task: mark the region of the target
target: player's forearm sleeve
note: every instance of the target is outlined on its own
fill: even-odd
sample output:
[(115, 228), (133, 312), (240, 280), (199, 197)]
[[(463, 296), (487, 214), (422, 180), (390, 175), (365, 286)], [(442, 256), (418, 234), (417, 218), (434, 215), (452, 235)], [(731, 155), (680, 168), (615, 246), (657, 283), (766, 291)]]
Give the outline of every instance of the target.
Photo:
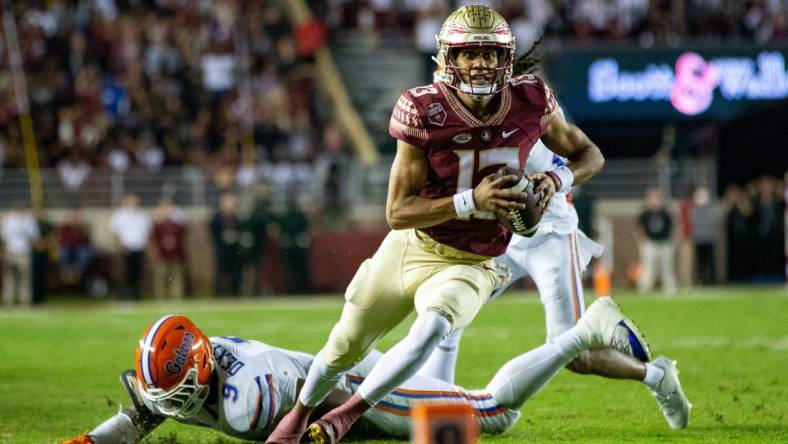
[(92, 431), (87, 434), (96, 444), (134, 444), (138, 442), (166, 419), (146, 411), (141, 413), (133, 408), (129, 408), (121, 411), (101, 424)]
[(87, 435), (97, 444), (135, 444), (142, 438), (142, 434), (137, 428), (131, 418), (123, 411), (103, 422)]

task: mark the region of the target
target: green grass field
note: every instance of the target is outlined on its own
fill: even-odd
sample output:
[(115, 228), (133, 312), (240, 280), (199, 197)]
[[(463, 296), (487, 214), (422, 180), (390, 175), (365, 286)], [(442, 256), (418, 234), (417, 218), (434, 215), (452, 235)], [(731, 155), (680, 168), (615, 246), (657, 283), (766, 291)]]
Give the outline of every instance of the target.
[[(501, 436), (484, 436), (482, 442), (499, 443), (584, 441), (589, 442), (788, 442), (788, 384), (783, 377), (788, 366), (788, 292), (782, 287), (765, 288), (733, 288), (697, 291), (675, 298), (623, 296), (618, 298), (625, 312), (637, 322), (649, 341), (655, 355), (666, 354), (678, 360), (684, 389), (695, 406), (689, 430), (675, 431), (668, 429), (651, 394), (639, 383), (613, 381), (563, 372), (524, 407), (522, 419), (512, 430)], [(129, 403), (117, 376), (123, 369), (132, 368), (136, 342), (148, 323), (164, 314), (177, 312), (188, 315), (209, 335), (236, 335), (313, 353), (319, 349), (340, 312), (341, 298), (255, 299), (216, 302), (201, 300), (172, 304), (143, 304), (56, 302), (43, 309), (0, 312), (0, 443), (52, 443), (86, 431), (117, 412), (119, 404)], [(514, 293), (485, 308), (464, 336), (456, 382), (468, 388), (482, 388), (502, 363), (542, 342), (544, 335), (542, 310), (533, 294)], [(146, 442), (167, 443), (229, 443), (237, 441), (203, 429), (184, 426), (171, 421), (158, 428)], [(383, 341), (383, 350), (404, 335), (404, 324)]]

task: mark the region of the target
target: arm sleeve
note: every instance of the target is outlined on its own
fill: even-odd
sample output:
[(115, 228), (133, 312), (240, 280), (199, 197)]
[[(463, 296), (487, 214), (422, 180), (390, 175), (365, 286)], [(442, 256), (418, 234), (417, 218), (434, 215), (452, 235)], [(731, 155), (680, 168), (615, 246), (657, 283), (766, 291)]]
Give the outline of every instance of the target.
[(130, 407), (109, 418), (86, 435), (96, 444), (133, 444), (137, 443), (165, 420), (164, 417), (138, 412), (135, 408)]
[(427, 131), (423, 123), (418, 107), (408, 92), (404, 92), (398, 99), (391, 116), (389, 127), (389, 134), (394, 138), (416, 146), (424, 146), (428, 140)]

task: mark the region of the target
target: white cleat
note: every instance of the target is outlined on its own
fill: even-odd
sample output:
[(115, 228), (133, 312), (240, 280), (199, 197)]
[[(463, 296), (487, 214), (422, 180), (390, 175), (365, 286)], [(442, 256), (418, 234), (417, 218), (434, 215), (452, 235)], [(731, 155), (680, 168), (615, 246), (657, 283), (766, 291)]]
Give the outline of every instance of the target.
[(650, 350), (645, 340), (632, 321), (623, 314), (614, 300), (610, 297), (599, 297), (588, 308), (578, 322), (578, 326), (582, 327), (580, 336), (585, 336), (586, 342), (590, 348), (603, 347), (611, 347), (623, 353), (633, 356), (643, 362), (650, 362)]
[(659, 356), (651, 363), (664, 371), (664, 376), (652, 393), (657, 400), (670, 427), (674, 429), (685, 429), (688, 425), (692, 405), (688, 400), (681, 387), (678, 377), (679, 372), (676, 366), (676, 361), (663, 356)]

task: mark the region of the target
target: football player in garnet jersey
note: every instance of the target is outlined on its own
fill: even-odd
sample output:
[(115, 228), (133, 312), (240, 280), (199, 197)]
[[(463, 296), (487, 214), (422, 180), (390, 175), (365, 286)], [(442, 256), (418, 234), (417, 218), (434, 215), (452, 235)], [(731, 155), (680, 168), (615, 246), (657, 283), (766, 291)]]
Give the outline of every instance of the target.
[[(168, 315), (154, 322), (141, 337), (136, 353), (136, 370), (125, 371), (120, 377), (131, 398), (132, 405), (122, 410), (86, 434), (67, 440), (63, 444), (130, 444), (138, 442), (168, 418), (187, 424), (208, 427), (238, 438), (260, 440), (268, 436), (274, 425), (296, 402), (297, 394), (313, 358), (309, 354), (273, 347), (260, 342), (225, 336), (208, 338), (193, 322), (184, 316)], [(482, 433), (502, 433), (518, 421), (521, 407), (579, 353), (589, 348), (612, 344), (624, 350), (646, 347), (641, 337), (626, 326), (633, 326), (610, 298), (602, 298), (591, 306), (583, 320), (550, 343), (535, 348), (507, 362), (483, 390), (467, 390), (452, 383), (420, 374), (415, 375), (383, 399), (377, 408), (367, 410), (363, 418), (381, 433), (396, 437), (407, 437), (411, 429), (410, 411), (417, 403), (430, 402), (470, 405)], [(337, 405), (354, 394), (382, 355), (374, 350), (332, 387), (326, 405)], [(360, 430), (357, 436), (369, 435)]]
[[(527, 238), (515, 234), (503, 255), (496, 258), (496, 262), (510, 268), (511, 274), (489, 299), (494, 300), (513, 283), (526, 276), (530, 275), (537, 288), (545, 313), (546, 334), (549, 341), (573, 327), (584, 313), (585, 307), (581, 275), (593, 257), (600, 257), (603, 247), (590, 239), (579, 229), (577, 212), (565, 193), (556, 193), (549, 203), (534, 235)], [(580, 374), (594, 374), (611, 378), (641, 381), (649, 388), (657, 400), (670, 427), (676, 429), (687, 428), (692, 405), (672, 381), (678, 381), (678, 371), (673, 360), (660, 357), (652, 361), (644, 350), (625, 353), (607, 347), (584, 351), (566, 367)], [(422, 368), (421, 373), (449, 381), (454, 381), (454, 370), (462, 330), (458, 329), (445, 338)], [(563, 160), (538, 141), (531, 151), (524, 172), (529, 175), (554, 168), (563, 164)], [(598, 296), (610, 296), (610, 288), (598, 290)]]
[(346, 291), (346, 304), (323, 349), (314, 360), (297, 403), (268, 439), (270, 443), (298, 443), (307, 427), (310, 414), (344, 373), (367, 354), (379, 340), (415, 309), (418, 315), (408, 334), (382, 357), (351, 399), (310, 426), (310, 435), (318, 442), (338, 442), (360, 416), (420, 369), (442, 337), (469, 324), (498, 283), (493, 257), (503, 254), (512, 235), (496, 221), (495, 213), (505, 216), (507, 208), (524, 208), (515, 200), (526, 199), (526, 194), (503, 189), (501, 185), (517, 179), (515, 175), (492, 179), (497, 169), (506, 165), (522, 169), (532, 146), (540, 137), (551, 150), (568, 159), (567, 164), (534, 176), (545, 205), (556, 190), (563, 191), (592, 177), (605, 163), (599, 150), (580, 129), (565, 120), (549, 87), (535, 75), (512, 76), (515, 40), (503, 16), (486, 6), (470, 5), (459, 8), (446, 19), (438, 35), (439, 81), (407, 90), (396, 102), (388, 132), (397, 139), (397, 151), (390, 175), (386, 214), (391, 231), (373, 257), (362, 264)]

